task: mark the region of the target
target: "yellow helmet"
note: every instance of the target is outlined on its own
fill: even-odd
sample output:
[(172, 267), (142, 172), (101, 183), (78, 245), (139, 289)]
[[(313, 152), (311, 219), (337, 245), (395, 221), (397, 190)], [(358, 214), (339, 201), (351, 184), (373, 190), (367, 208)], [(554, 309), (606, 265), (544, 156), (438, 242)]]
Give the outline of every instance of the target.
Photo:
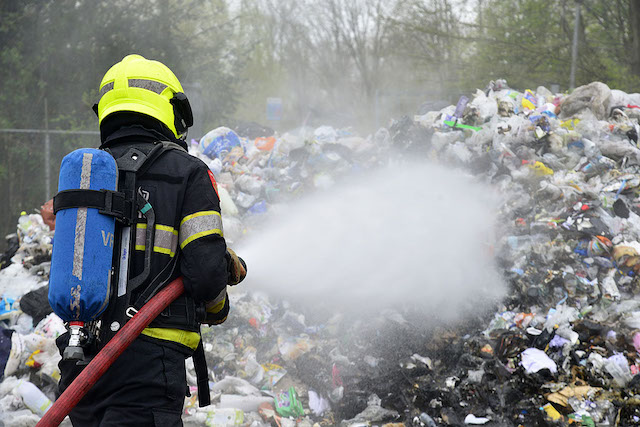
[(101, 124), (105, 117), (117, 112), (134, 112), (151, 116), (167, 126), (177, 138), (185, 138), (188, 127), (193, 126), (193, 117), (189, 102), (178, 79), (170, 69), (160, 62), (146, 59), (139, 55), (128, 55), (109, 69), (104, 76), (100, 84), (99, 99), (93, 108), (97, 115)]

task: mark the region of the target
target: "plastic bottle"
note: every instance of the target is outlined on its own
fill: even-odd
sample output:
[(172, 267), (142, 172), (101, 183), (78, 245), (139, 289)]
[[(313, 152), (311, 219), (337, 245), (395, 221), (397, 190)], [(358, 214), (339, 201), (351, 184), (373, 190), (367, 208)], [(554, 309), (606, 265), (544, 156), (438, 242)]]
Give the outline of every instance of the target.
[(29, 229), (31, 225), (31, 220), (29, 215), (24, 211), (22, 211), (20, 217), (18, 221), (18, 233), (20, 237), (21, 240), (23, 240), (25, 236), (29, 235), (28, 234)]
[(37, 387), (32, 383), (28, 381), (22, 381), (17, 388), (18, 393), (23, 400), (25, 405), (33, 412), (42, 417), (52, 405), (51, 400)]
[(435, 421), (428, 414), (424, 412), (420, 414), (419, 419), (425, 426), (430, 427), (437, 427), (437, 425)]

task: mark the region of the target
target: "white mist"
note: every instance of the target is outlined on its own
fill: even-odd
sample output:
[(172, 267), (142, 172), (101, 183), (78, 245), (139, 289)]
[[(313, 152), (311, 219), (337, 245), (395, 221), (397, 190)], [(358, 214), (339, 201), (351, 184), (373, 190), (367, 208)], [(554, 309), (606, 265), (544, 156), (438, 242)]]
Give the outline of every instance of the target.
[(494, 209), (500, 204), (489, 188), (474, 181), (473, 177), (437, 165), (421, 163), (391, 166), (375, 171), (352, 176), (328, 190), (321, 191), (289, 205), (275, 208), (276, 213), (258, 230), (253, 230), (236, 250), (248, 263), (248, 276), (242, 286), (246, 290), (262, 291), (277, 299), (284, 298), (295, 306), (319, 305), (354, 312), (370, 313), (381, 310), (410, 308), (431, 316), (446, 320), (459, 319), (469, 308), (479, 311), (498, 301), (505, 293), (506, 287), (496, 269), (492, 256)]

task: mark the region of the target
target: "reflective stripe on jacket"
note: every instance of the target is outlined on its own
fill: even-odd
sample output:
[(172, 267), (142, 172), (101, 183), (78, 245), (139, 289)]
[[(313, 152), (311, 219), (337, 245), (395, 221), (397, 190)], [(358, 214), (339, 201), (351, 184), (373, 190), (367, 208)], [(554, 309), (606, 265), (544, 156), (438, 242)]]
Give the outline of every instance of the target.
[[(149, 168), (137, 177), (137, 187), (153, 208), (155, 215), (155, 234), (151, 259), (151, 273), (147, 282), (164, 270), (178, 256), (177, 263), (169, 280), (182, 275), (186, 292), (170, 305), (143, 331), (144, 335), (168, 341), (172, 341), (191, 349), (199, 342), (199, 328), (206, 315), (205, 304), (216, 299), (226, 288), (228, 276), (219, 199), (209, 174), (209, 169), (202, 161), (182, 150), (174, 149), (165, 152), (153, 162)], [(144, 269), (145, 236), (147, 225), (142, 218), (135, 226), (135, 242), (130, 265), (130, 278), (138, 274)], [(135, 142), (135, 136), (127, 136), (109, 144), (109, 148), (116, 158), (134, 147), (146, 153), (154, 146), (149, 142)], [(146, 288), (144, 282), (139, 291)], [(228, 313), (228, 301), (225, 308)]]

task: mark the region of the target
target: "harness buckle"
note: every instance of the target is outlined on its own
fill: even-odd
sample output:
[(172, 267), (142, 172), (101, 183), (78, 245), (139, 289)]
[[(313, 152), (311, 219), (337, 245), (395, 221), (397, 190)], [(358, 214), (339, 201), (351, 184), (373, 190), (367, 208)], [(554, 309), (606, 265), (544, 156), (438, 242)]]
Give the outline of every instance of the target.
[(129, 201), (124, 193), (110, 190), (104, 189), (100, 191), (104, 194), (104, 208), (99, 211), (100, 213), (115, 217), (126, 225), (129, 225), (132, 221), (132, 217), (130, 213), (131, 202)]
[(125, 313), (127, 317), (132, 318), (138, 311), (138, 310), (131, 306), (126, 309)]

